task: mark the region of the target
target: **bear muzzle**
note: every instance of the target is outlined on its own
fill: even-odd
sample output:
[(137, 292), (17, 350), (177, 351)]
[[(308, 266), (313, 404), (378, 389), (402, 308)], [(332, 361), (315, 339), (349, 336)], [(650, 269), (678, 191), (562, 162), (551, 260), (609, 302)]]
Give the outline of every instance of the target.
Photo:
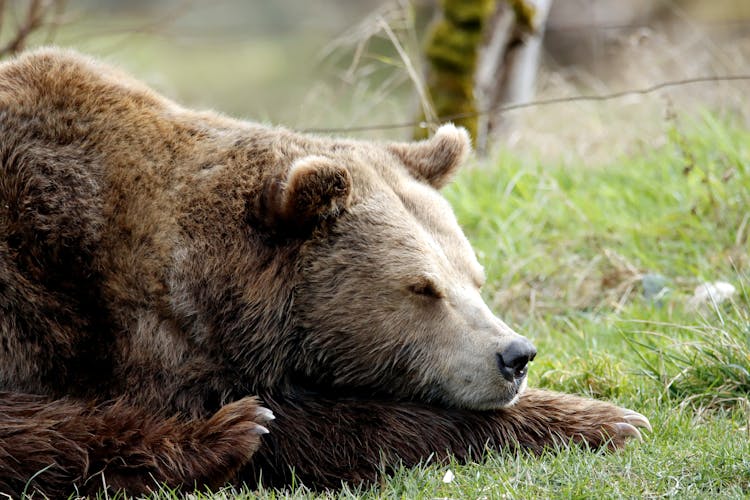
[(513, 383), (522, 380), (526, 375), (528, 371), (528, 363), (532, 361), (535, 357), (537, 352), (533, 344), (525, 338), (521, 337), (513, 340), (502, 352), (495, 353), (498, 367), (503, 377), (509, 382)]

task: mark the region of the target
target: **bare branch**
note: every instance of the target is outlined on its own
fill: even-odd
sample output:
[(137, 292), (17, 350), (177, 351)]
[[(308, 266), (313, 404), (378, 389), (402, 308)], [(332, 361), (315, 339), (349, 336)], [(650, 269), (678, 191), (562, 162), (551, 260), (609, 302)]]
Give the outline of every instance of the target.
[[(12, 37), (4, 46), (0, 47), (0, 58), (11, 56), (23, 50), (30, 37), (33, 33), (42, 29), (46, 26), (48, 17), (52, 13), (55, 20), (51, 25), (53, 28), (57, 26), (57, 23), (64, 8), (65, 0), (31, 0), (25, 16), (19, 22)], [(5, 0), (0, 0), (0, 25), (1, 25), (7, 6)]]

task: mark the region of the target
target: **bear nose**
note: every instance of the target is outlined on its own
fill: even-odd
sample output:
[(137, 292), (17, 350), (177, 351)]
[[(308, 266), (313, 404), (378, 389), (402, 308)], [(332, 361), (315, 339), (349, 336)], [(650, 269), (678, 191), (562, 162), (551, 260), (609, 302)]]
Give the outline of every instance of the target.
[(524, 338), (514, 339), (505, 350), (496, 354), (498, 367), (504, 378), (510, 382), (523, 378), (527, 373), (527, 364), (534, 359), (537, 351), (531, 342)]

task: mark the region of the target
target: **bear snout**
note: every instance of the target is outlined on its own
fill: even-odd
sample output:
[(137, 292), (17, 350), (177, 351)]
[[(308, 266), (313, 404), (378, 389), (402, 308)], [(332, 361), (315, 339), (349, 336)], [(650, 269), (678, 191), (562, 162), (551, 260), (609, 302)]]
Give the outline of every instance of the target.
[(533, 360), (537, 352), (533, 344), (525, 338), (519, 338), (513, 340), (506, 349), (501, 352), (496, 353), (497, 364), (502, 375), (509, 382), (514, 382), (521, 379), (526, 376), (528, 369), (528, 363)]

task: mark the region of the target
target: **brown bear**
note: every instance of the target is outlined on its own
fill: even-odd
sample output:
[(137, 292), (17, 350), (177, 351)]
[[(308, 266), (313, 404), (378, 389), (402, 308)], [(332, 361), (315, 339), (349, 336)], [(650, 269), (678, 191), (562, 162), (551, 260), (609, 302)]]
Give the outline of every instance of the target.
[(52, 497), (110, 489), (139, 494), (164, 486), (187, 489), (220, 486), (229, 482), (282, 487), (295, 478), (316, 489), (371, 482), (394, 466), (454, 456), (467, 461), (490, 449), (521, 448), (535, 451), (572, 443), (615, 449), (650, 425), (643, 415), (602, 402), (525, 387), (528, 363), (535, 357), (534, 347), (491, 313), (479, 294), (485, 276), (447, 203), (438, 193), (470, 151), (467, 134), (451, 125), (442, 126), (431, 140), (415, 143), (383, 143), (315, 137), (182, 108), (119, 71), (69, 51), (45, 48), (0, 64), (0, 392), (0, 493), (40, 492)]

